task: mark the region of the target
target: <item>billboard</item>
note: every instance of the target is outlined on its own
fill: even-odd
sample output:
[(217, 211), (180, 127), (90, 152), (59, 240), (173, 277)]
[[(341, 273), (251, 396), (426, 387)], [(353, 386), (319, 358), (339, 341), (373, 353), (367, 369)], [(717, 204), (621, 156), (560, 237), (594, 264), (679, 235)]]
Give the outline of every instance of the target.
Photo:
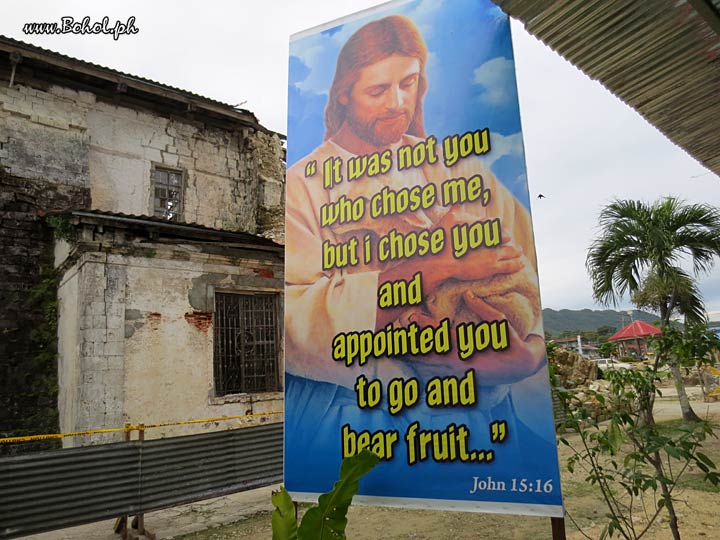
[(298, 500), (311, 500), (333, 486), (342, 459), (368, 447), (381, 457), (381, 463), (361, 481), (358, 501), (375, 504), (558, 516), (563, 514), (517, 93), (509, 18), (488, 0), (459, 0), (452, 3), (416, 0), (392, 2), (293, 36), (290, 43), (285, 298), (285, 484)]

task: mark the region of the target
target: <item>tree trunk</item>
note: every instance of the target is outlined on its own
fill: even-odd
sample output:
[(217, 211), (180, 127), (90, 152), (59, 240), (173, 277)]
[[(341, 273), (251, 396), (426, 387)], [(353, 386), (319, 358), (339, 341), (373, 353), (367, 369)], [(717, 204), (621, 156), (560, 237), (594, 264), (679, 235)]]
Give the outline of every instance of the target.
[(683, 420), (685, 423), (698, 422), (700, 419), (691, 407), (685, 388), (680, 369), (675, 360), (669, 360), (668, 363), (672, 374), (677, 392), (682, 414)]
[(681, 540), (679, 529), (679, 526), (672, 499), (670, 495), (669, 487), (663, 479), (664, 477), (664, 471), (662, 470), (660, 454), (656, 452), (654, 453), (655, 458), (652, 462), (657, 472), (662, 491), (666, 498), (666, 508), (668, 512), (669, 521), (669, 525), (673, 536), (673, 540)]

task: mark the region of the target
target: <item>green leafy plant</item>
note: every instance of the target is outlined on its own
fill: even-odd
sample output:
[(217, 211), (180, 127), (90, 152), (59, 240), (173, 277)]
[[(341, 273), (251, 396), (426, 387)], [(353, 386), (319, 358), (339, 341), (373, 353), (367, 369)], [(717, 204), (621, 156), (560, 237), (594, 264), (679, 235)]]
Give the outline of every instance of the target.
[(609, 357), (616, 357), (618, 352), (617, 344), (612, 342), (607, 342), (600, 344), (599, 349), (601, 356), (606, 358)]
[[(711, 424), (703, 421), (666, 430), (662, 425), (641, 420), (654, 401), (650, 398), (659, 392), (657, 388), (658, 375), (650, 368), (643, 370), (609, 370), (606, 377), (610, 384), (609, 393), (605, 394), (591, 389), (583, 389), (584, 399), (579, 399), (574, 391), (561, 387), (557, 378), (553, 377), (553, 386), (560, 399), (566, 417), (559, 427), (559, 442), (568, 446), (573, 453), (567, 462), (568, 471), (583, 470), (586, 475), (586, 481), (599, 487), (607, 510), (606, 516), (608, 520), (600, 539), (617, 535), (627, 540), (637, 540), (643, 537), (661, 514), (666, 512), (674, 540), (680, 540), (679, 525), (675, 511), (673, 494), (686, 471), (692, 466), (704, 472), (704, 480), (714, 485), (720, 484), (720, 476), (712, 460), (702, 452), (703, 441), (714, 434)], [(579, 434), (579, 443), (565, 435), (569, 431)], [(598, 418), (608, 419), (601, 422)]]
[(272, 494), (272, 502), (275, 507), (272, 517), (273, 540), (342, 540), (346, 538), (345, 531), (347, 524), (347, 511), (359, 487), (359, 480), (379, 462), (379, 458), (369, 450), (364, 450), (357, 455), (344, 459), (340, 469), (340, 477), (331, 491), (320, 496), (317, 505), (307, 510), (298, 528), (295, 505), (284, 487)]
[(44, 218), (53, 230), (56, 238), (64, 240), (71, 243), (76, 239), (76, 231), (75, 227), (68, 216), (62, 215), (56, 215)]
[[(720, 257), (720, 208), (704, 204), (688, 204), (674, 197), (667, 197), (650, 204), (641, 201), (615, 200), (602, 210), (599, 217), (600, 232), (588, 251), (586, 266), (592, 282), (594, 299), (603, 305), (615, 304), (627, 293), (638, 306), (650, 307), (658, 313), (663, 328), (669, 325), (671, 316), (675, 313), (682, 315), (690, 323), (704, 322), (705, 312), (696, 278), (711, 271), (716, 257)], [(671, 358), (665, 359), (659, 354), (656, 359), (656, 365), (665, 361), (670, 367), (678, 392), (683, 418), (687, 422), (697, 421), (698, 417), (690, 405), (679, 370)], [(692, 264), (692, 275), (679, 266), (684, 257)]]
[(553, 340), (546, 340), (546, 352), (548, 360), (554, 360), (557, 353), (558, 347), (557, 343)]

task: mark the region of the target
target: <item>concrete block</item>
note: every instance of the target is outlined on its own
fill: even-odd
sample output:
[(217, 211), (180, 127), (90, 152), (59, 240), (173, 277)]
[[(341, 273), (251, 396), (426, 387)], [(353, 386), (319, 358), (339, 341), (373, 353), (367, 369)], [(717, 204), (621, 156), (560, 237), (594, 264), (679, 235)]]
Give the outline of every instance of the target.
[(119, 356), (123, 355), (124, 351), (124, 341), (114, 341), (112, 342), (106, 342), (104, 345), (104, 354), (107, 356)]
[[(81, 401), (80, 405), (83, 410), (83, 412), (79, 414), (80, 418), (79, 427), (82, 430), (100, 429), (114, 427), (120, 427), (122, 426), (106, 425), (105, 410), (97, 407), (97, 403), (93, 401)], [(98, 442), (96, 438), (99, 438), (101, 434), (93, 435), (93, 442)]]
[(81, 330), (92, 329), (93, 327), (93, 316), (91, 315), (84, 315), (80, 317), (80, 328)]
[(83, 331), (83, 335), (86, 341), (91, 342), (97, 342), (104, 343), (107, 339), (106, 329), (102, 328), (103, 329), (91, 329)]
[(103, 383), (106, 390), (106, 394), (111, 395), (121, 395), (122, 389), (124, 382), (124, 369), (109, 369), (103, 373)]
[(91, 370), (87, 369), (83, 369), (82, 378), (82, 385), (103, 385), (104, 371)]
[(162, 163), (162, 153), (159, 149), (146, 146), (143, 149), (143, 158), (153, 162)]
[(96, 110), (102, 115), (108, 115), (115, 118), (136, 121), (138, 120), (138, 111), (130, 108), (112, 105), (104, 102), (97, 104)]
[(118, 317), (124, 320), (125, 318), (125, 299), (123, 295), (122, 297), (118, 298), (114, 298), (112, 302), (107, 309), (106, 314), (109, 318), (113, 318)]
[(150, 147), (164, 150), (169, 146), (173, 146), (175, 142), (175, 139), (165, 133), (164, 119), (157, 117), (153, 119), (153, 124), (158, 125), (158, 130), (153, 132), (150, 137), (144, 144)]
[(80, 389), (79, 395), (81, 402), (90, 404), (94, 403), (96, 407), (103, 399), (105, 394), (105, 389), (103, 385), (97, 384), (85, 384)]
[[(106, 309), (106, 303), (98, 301), (93, 301), (90, 306), (92, 315), (105, 315)], [(102, 327), (105, 327), (106, 321), (101, 322)], [(95, 320), (92, 321), (95, 323)]]
[(31, 121), (38, 124), (43, 125), (54, 128), (65, 130), (69, 130), (69, 125), (67, 122), (55, 117), (47, 116), (48, 115), (33, 114), (31, 117)]
[(33, 112), (30, 103), (23, 101), (18, 100), (12, 103), (6, 101), (3, 107), (4, 110), (29, 118), (32, 116)]
[(260, 197), (260, 205), (267, 208), (273, 208), (282, 206), (285, 185), (280, 182), (267, 178), (262, 178), (260, 186), (261, 190)]
[(196, 159), (193, 157), (187, 157), (180, 155), (178, 159), (178, 166), (187, 170), (188, 170), (188, 184), (193, 173), (196, 168)]
[(118, 337), (122, 335), (125, 322), (122, 316), (114, 315), (116, 316), (108, 316), (106, 328), (107, 328), (107, 337), (108, 341), (116, 341)]
[[(190, 145), (186, 141), (182, 140), (177, 140), (175, 146), (172, 148), (175, 148), (175, 153), (182, 156), (186, 157), (190, 157), (192, 154)], [(168, 151), (170, 151), (169, 149), (168, 147)]]
[(168, 152), (161, 152), (162, 158), (162, 163), (170, 167), (178, 167), (178, 155)]
[(81, 91), (77, 91), (77, 101), (83, 104), (88, 105), (94, 105), (97, 100), (95, 94), (89, 92)]
[(92, 375), (95, 377), (101, 377), (101, 373), (108, 369), (107, 359), (102, 355), (92, 355), (81, 358), (80, 366), (84, 375)]
[(120, 355), (116, 355), (114, 356), (107, 356), (107, 362), (108, 370), (123, 370), (125, 364), (124, 360), (124, 356)]
[(72, 89), (60, 86), (54, 85), (49, 88), (48, 93), (52, 95), (57, 96), (68, 99), (74, 101), (78, 100), (78, 92)]
[(23, 99), (25, 95), (16, 88), (9, 88), (3, 87), (0, 91), (0, 100), (5, 96), (14, 98)]
[(72, 115), (68, 120), (68, 124), (70, 128), (82, 130), (87, 130), (87, 122), (85, 118), (81, 116), (77, 115)]

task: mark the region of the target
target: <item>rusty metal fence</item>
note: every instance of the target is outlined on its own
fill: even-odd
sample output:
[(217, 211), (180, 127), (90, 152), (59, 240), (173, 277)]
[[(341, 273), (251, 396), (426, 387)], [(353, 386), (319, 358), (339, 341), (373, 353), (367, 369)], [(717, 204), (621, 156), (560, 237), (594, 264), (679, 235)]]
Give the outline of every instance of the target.
[(134, 441), (29, 454), (0, 460), (0, 539), (9, 539), (126, 515), (138, 514), (282, 482), (283, 464), (282, 446), (283, 438), (282, 422), (204, 434), (144, 441)]

